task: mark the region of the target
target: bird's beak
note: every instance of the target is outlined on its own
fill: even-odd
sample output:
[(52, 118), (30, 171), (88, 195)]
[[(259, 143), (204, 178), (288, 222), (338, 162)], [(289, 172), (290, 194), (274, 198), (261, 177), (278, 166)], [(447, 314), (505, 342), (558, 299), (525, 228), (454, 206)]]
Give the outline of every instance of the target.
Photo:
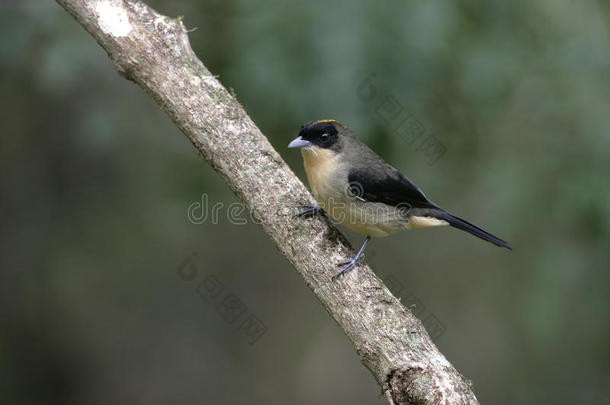
[(288, 148), (300, 148), (312, 146), (312, 142), (305, 140), (300, 136), (299, 136), (289, 143)]

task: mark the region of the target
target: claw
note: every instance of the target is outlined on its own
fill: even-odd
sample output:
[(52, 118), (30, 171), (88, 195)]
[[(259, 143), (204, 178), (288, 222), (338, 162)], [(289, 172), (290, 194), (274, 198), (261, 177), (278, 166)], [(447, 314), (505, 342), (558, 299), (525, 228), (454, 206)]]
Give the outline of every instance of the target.
[(337, 264), (338, 266), (347, 265), (342, 269), (337, 273), (337, 274), (332, 277), (333, 280), (337, 279), (339, 276), (350, 271), (351, 270), (357, 265), (358, 261), (364, 257), (364, 255), (359, 255), (361, 256), (357, 256), (350, 260), (345, 261)]
[(358, 255), (353, 258), (354, 259), (344, 261), (337, 263), (337, 266), (341, 266), (353, 263), (354, 262), (356, 262), (361, 259), (366, 255), (362, 254), (360, 255), (358, 257)]
[(323, 212), (323, 208), (319, 206), (300, 205), (301, 208), (306, 208), (305, 210), (298, 213), (293, 216), (294, 217), (308, 216), (312, 216), (318, 214), (319, 212)]

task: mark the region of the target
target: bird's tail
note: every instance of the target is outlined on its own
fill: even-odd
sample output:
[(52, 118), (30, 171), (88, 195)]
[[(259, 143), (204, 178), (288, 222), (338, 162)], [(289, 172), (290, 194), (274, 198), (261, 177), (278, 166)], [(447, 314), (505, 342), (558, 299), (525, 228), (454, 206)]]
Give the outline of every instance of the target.
[(512, 251), (512, 249), (507, 242), (472, 224), (447, 212), (440, 210), (434, 210), (433, 215), (435, 218), (444, 220), (448, 222), (450, 226), (465, 231), (494, 244), (500, 247), (504, 247)]

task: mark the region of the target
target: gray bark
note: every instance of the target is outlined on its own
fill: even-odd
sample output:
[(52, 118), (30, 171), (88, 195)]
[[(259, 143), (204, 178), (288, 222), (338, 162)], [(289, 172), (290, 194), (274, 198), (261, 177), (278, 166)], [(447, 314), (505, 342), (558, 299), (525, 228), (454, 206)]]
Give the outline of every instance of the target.
[(334, 281), (330, 279), (337, 271), (336, 263), (352, 256), (354, 252), (341, 234), (323, 217), (296, 220), (292, 217), (298, 204), (316, 205), (311, 195), (262, 134), (237, 101), (206, 68), (191, 49), (183, 22), (159, 14), (142, 2), (133, 0), (57, 0), (97, 41), (106, 51), (121, 75), (143, 87), (167, 113), (203, 156), (223, 177), (232, 190), (260, 222), (264, 230), (299, 273), (318, 299), (351, 340), (363, 364), (371, 371), (390, 403), (445, 404), (471, 404), (478, 403), (468, 380), (458, 373), (434, 345), (420, 321), (395, 298), (368, 266), (362, 263), (347, 275)]

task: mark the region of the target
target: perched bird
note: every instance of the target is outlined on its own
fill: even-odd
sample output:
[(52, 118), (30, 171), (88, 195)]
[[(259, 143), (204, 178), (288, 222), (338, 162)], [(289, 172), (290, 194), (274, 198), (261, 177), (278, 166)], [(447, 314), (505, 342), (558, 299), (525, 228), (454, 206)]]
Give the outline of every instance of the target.
[(364, 255), (365, 249), (372, 236), (386, 236), (405, 229), (447, 225), (470, 233), (497, 246), (511, 249), (507, 242), (468, 222), (445, 211), (429, 200), (417, 186), (399, 171), (387, 163), (366, 145), (359, 141), (347, 127), (334, 120), (319, 120), (303, 125), (297, 137), (287, 147), (292, 148), (301, 148), (306, 174), (312, 193), (319, 205), (314, 207), (305, 206), (306, 210), (296, 216), (308, 216), (324, 211), (334, 220), (355, 231), (366, 235), (363, 245), (353, 259), (338, 263), (343, 267), (335, 277), (351, 270)]

